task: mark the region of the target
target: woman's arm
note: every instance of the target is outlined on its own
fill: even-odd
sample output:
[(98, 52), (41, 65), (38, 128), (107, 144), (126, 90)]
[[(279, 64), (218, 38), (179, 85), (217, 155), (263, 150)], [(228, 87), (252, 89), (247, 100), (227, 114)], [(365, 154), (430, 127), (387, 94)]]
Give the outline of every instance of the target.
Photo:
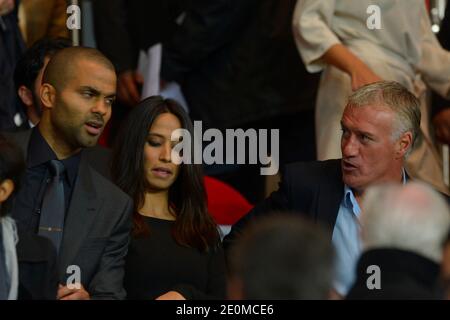
[(361, 60), (342, 44), (335, 44), (329, 49), (325, 53), (322, 58), (327, 64), (332, 65), (338, 68), (342, 71), (348, 74), (351, 78), (352, 90), (356, 90), (364, 85), (383, 80), (376, 74)]

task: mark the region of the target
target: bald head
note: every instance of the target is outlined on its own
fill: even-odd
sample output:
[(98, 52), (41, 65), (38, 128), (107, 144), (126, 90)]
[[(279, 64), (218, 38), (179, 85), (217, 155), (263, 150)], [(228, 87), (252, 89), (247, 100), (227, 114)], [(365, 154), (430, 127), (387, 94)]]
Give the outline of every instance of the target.
[(105, 56), (95, 49), (79, 47), (72, 47), (58, 51), (50, 60), (44, 72), (40, 93), (42, 105), (42, 115), (39, 125), (41, 133), (60, 159), (70, 156), (82, 148), (94, 146), (111, 116), (113, 102), (115, 98), (117, 81), (117, 76), (111, 63)]
[(115, 68), (109, 59), (96, 49), (84, 47), (70, 47), (58, 51), (50, 60), (44, 72), (43, 76), (42, 83), (48, 83), (58, 90), (62, 90), (68, 82), (68, 80), (74, 77), (79, 70), (78, 67), (81, 62), (85, 62), (98, 64), (115, 73)]

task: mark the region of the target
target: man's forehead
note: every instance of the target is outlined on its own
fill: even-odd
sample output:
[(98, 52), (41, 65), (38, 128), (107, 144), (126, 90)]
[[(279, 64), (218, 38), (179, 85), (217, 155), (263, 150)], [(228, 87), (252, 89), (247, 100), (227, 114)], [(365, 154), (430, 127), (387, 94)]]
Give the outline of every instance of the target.
[(102, 76), (100, 77), (115, 79), (116, 75), (115, 71), (110, 68), (104, 64), (100, 62), (94, 60), (84, 59), (80, 59), (68, 64), (68, 73), (73, 77), (88, 77)]
[(111, 91), (111, 89), (106, 89), (109, 87), (115, 87), (117, 79), (114, 71), (104, 66), (100, 63), (97, 63), (89, 61), (84, 62), (80, 61), (71, 66), (69, 81), (72, 79), (77, 86), (95, 87), (98, 91), (107, 90)]
[(392, 109), (386, 106), (380, 105), (369, 105), (357, 106), (347, 105), (344, 110), (342, 118), (358, 118), (365, 119), (382, 118), (391, 117), (395, 115)]
[(394, 113), (389, 107), (377, 105), (369, 105), (365, 106), (346, 106), (342, 118), (342, 123), (350, 126), (363, 127), (370, 128), (368, 127), (386, 128), (391, 126), (394, 115)]

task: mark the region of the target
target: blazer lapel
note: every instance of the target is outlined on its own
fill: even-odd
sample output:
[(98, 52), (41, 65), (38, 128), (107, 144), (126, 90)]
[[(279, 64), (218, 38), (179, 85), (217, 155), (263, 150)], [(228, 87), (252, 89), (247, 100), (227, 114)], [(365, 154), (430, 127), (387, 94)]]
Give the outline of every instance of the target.
[(330, 234), (330, 240), (334, 228), (339, 210), (339, 207), (344, 194), (344, 183), (343, 185), (340, 161), (336, 161), (330, 169), (326, 171), (326, 176), (323, 182), (319, 187), (319, 192), (317, 200), (318, 201), (317, 208), (317, 221), (329, 228)]
[(83, 152), (80, 163), (78, 174), (67, 215), (64, 226), (64, 231), (61, 249), (59, 256), (60, 279), (65, 279), (67, 275), (65, 270), (67, 266), (71, 264), (76, 257), (88, 234), (93, 223), (100, 208), (102, 199), (98, 198), (92, 179), (92, 173), (84, 152)]

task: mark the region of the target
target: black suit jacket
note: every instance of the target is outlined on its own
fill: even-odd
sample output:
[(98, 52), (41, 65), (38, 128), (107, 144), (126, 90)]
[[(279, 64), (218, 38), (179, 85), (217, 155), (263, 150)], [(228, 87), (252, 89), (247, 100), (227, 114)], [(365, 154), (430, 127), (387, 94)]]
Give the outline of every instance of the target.
[(180, 83), (192, 115), (196, 119), (201, 119), (205, 127), (226, 128), (247, 125), (252, 122), (268, 120), (275, 116), (294, 114), (307, 110), (313, 110), (320, 75), (307, 73), (296, 48), (292, 31), (292, 21), (296, 0), (197, 0), (187, 2), (185, 19), (164, 45), (161, 72), (161, 77), (166, 80)]
[(241, 234), (244, 228), (254, 220), (273, 211), (277, 212), (290, 211), (306, 215), (309, 219), (322, 224), (330, 230), (330, 240), (331, 242), (332, 231), (336, 222), (340, 204), (344, 194), (344, 184), (342, 180), (341, 163), (340, 159), (334, 160), (320, 161), (304, 163), (294, 163), (287, 165), (279, 189), (273, 193), (265, 200), (254, 208), (234, 225), (229, 233), (224, 239), (224, 246), (227, 251)]
[(17, 248), (17, 254), (19, 270), (19, 281), (18, 300), (55, 300), (57, 295), (58, 283), (57, 259), (55, 249), (51, 241), (46, 238), (33, 234), (27, 232), (23, 232), (19, 229)]
[[(438, 284), (440, 268), (438, 264), (424, 257), (408, 251), (398, 249), (386, 248), (380, 248), (367, 251), (363, 253), (358, 262), (357, 271), (357, 279), (345, 299), (384, 299), (388, 300), (409, 299), (441, 299), (444, 295), (439, 290)], [(369, 266), (374, 265), (380, 267), (380, 289), (369, 289), (367, 285), (367, 280), (373, 274), (367, 271)]]
[[(127, 252), (131, 227), (132, 200), (123, 192), (109, 181), (92, 166), (91, 162), (99, 151), (85, 149), (82, 153), (78, 174), (65, 222), (63, 238), (60, 253), (58, 257), (58, 274), (60, 282), (64, 283), (71, 274), (67, 274), (67, 268), (71, 265), (79, 265), (81, 272), (81, 281), (83, 285), (93, 298), (118, 299), (125, 298), (126, 294), (122, 286), (124, 271), (124, 259)], [(30, 135), (31, 131), (9, 134), (22, 149), (26, 158)], [(19, 228), (24, 228), (26, 232), (34, 232), (27, 227), (30, 217), (24, 216), (13, 210), (13, 216), (18, 222)]]
[[(112, 61), (119, 73), (128, 70), (135, 70), (137, 63), (139, 50), (146, 50), (151, 46), (168, 38), (174, 31), (176, 24), (175, 19), (181, 12), (185, 2), (189, 0), (92, 0), (94, 19), (95, 35), (98, 48)], [(116, 39), (120, 39), (119, 43)]]

